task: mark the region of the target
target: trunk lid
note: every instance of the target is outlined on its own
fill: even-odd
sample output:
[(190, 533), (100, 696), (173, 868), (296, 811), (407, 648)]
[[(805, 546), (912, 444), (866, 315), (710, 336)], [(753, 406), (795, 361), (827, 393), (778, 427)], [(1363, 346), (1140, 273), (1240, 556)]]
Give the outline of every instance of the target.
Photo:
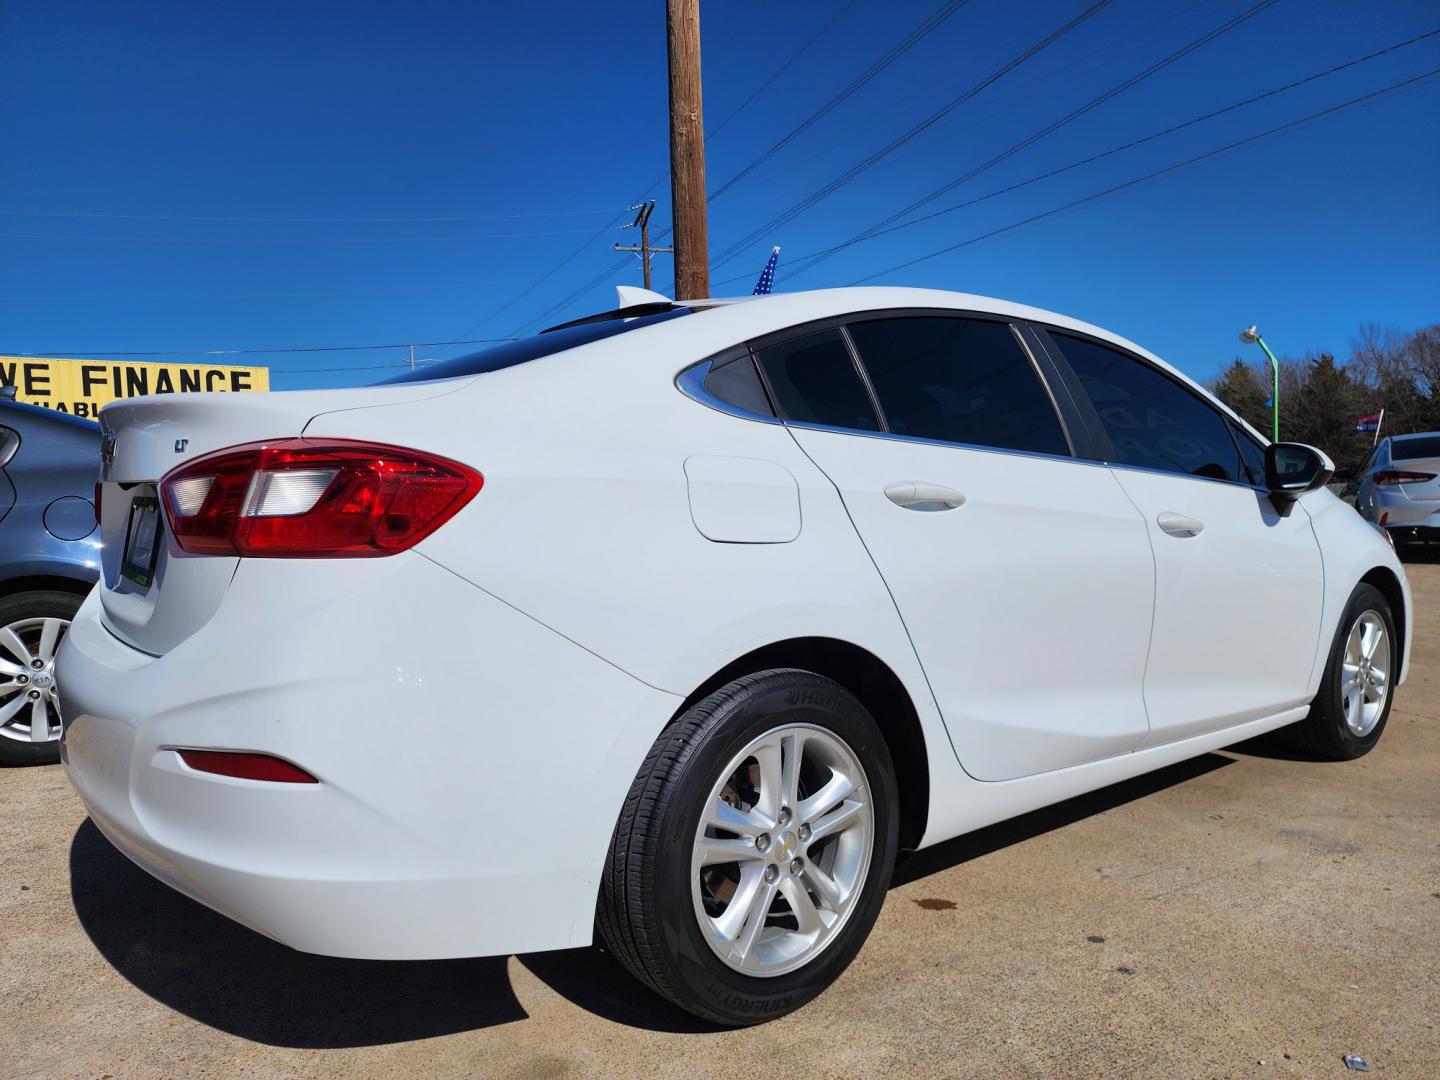
[(463, 385), (462, 381), (353, 389), (236, 394), (225, 393), (157, 395), (115, 402), (102, 409), (100, 529), (102, 542), (101, 619), (115, 636), (150, 655), (162, 655), (194, 633), (213, 616), (233, 578), (239, 558), (223, 556), (198, 556), (185, 553), (166, 537), (163, 511), (158, 518), (159, 531), (149, 574), (125, 574), (130, 533), (145, 529), (146, 507), (158, 499), (158, 482), (168, 471), (198, 456), (243, 443), (300, 436), (313, 418), (321, 413), (400, 404), (451, 392)]

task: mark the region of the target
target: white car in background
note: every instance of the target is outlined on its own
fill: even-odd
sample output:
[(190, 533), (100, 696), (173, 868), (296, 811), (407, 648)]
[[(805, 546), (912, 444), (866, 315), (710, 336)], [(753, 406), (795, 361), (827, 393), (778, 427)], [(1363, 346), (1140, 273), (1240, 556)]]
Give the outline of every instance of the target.
[(1386, 529), (1397, 542), (1440, 540), (1440, 431), (1387, 437), (1380, 440), (1360, 468), (1357, 479), (1356, 506), (1362, 516)]
[(1265, 442), (1204, 390), (1137, 346), (1093, 326), (1017, 304), (946, 292), (874, 287), (679, 304), (658, 297), (371, 388), (244, 395), (181, 395), (118, 402), (104, 409), (103, 581), (78, 613), (59, 657), (68, 774), (101, 830), (130, 858), (170, 885), (253, 929), (306, 952), (384, 959), (459, 957), (584, 946), (599, 936), (639, 980), (693, 1013), (727, 1025), (757, 1022), (794, 1010), (830, 984), (860, 949), (882, 904), (896, 855), (1286, 725), (1327, 758), (1357, 758), (1379, 740), (1410, 645), (1411, 594), (1390, 544), (1322, 486), (1333, 469), (1318, 450)]

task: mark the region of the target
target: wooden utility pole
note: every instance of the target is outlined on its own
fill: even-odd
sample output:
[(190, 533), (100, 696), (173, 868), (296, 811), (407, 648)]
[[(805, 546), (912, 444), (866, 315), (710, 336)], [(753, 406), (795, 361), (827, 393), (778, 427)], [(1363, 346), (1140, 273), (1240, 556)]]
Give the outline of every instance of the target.
[(708, 297), (708, 252), (700, 48), (699, 0), (666, 0), (669, 76), (670, 152), (675, 261), (675, 299), (699, 299)]
[(651, 255), (655, 253), (674, 252), (674, 247), (650, 247), (648, 235), (648, 223), (656, 205), (654, 199), (628, 208), (637, 211), (635, 221), (621, 228), (639, 227), (641, 234), (641, 242), (639, 246), (625, 246), (615, 243), (614, 250), (618, 252), (631, 252), (639, 254), (642, 260), (644, 289), (651, 289), (652, 272)]

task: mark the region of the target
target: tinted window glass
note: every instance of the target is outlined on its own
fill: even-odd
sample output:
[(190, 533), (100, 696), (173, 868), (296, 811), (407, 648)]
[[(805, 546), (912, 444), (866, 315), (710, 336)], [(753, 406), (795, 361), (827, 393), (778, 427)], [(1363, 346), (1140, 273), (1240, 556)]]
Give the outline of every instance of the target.
[(1422, 458), (1440, 457), (1440, 436), (1424, 436), (1426, 437), (1400, 438), (1391, 441), (1392, 460), (1406, 460)]
[(690, 308), (677, 308), (666, 312), (633, 318), (619, 318), (581, 324), (497, 345), (491, 348), (416, 369), (384, 382), (399, 383), (431, 381), (485, 373), (516, 365), (690, 313)]
[(745, 355), (711, 367), (705, 378), (705, 389), (721, 400), (752, 412), (767, 415), (774, 414), (752, 359), (747, 351)]
[(1122, 463), (1219, 480), (1249, 482), (1223, 415), (1181, 384), (1148, 365), (1101, 344), (1050, 331), (1082, 383)]
[(1240, 450), (1241, 460), (1249, 483), (1262, 487), (1266, 485), (1265, 449), (1237, 425), (1231, 422), (1230, 426), (1234, 439)]
[(849, 349), (838, 330), (830, 330), (784, 342), (756, 353), (780, 410), (788, 419), (868, 431), (880, 430), (869, 396), (853, 364)]
[(1052, 403), (1033, 366), (1007, 323), (949, 317), (907, 317), (860, 322), (848, 326), (892, 433), (999, 448), (1068, 455), (1069, 448)]

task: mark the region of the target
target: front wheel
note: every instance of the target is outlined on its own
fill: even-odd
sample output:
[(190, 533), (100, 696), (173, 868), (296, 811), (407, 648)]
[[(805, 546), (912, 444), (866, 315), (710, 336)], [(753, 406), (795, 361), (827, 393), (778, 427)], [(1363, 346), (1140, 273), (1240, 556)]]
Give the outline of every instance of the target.
[(825, 989), (854, 958), (878, 915), (894, 864), (897, 827), (895, 772), (882, 733), (861, 703), (840, 685), (808, 672), (779, 668), (739, 679), (713, 693), (673, 720), (653, 746), (631, 788), (612, 840), (601, 887), (597, 923), (606, 945), (637, 978), (681, 1007), (712, 1022), (739, 1026), (770, 1020), (796, 1009)]
[(1295, 733), (1302, 745), (1316, 755), (1333, 761), (1359, 758), (1373, 749), (1383, 732), (1393, 700), (1393, 686), (1402, 659), (1390, 604), (1378, 589), (1362, 583), (1354, 591), (1341, 619), (1321, 684), (1307, 717), (1294, 726)]

